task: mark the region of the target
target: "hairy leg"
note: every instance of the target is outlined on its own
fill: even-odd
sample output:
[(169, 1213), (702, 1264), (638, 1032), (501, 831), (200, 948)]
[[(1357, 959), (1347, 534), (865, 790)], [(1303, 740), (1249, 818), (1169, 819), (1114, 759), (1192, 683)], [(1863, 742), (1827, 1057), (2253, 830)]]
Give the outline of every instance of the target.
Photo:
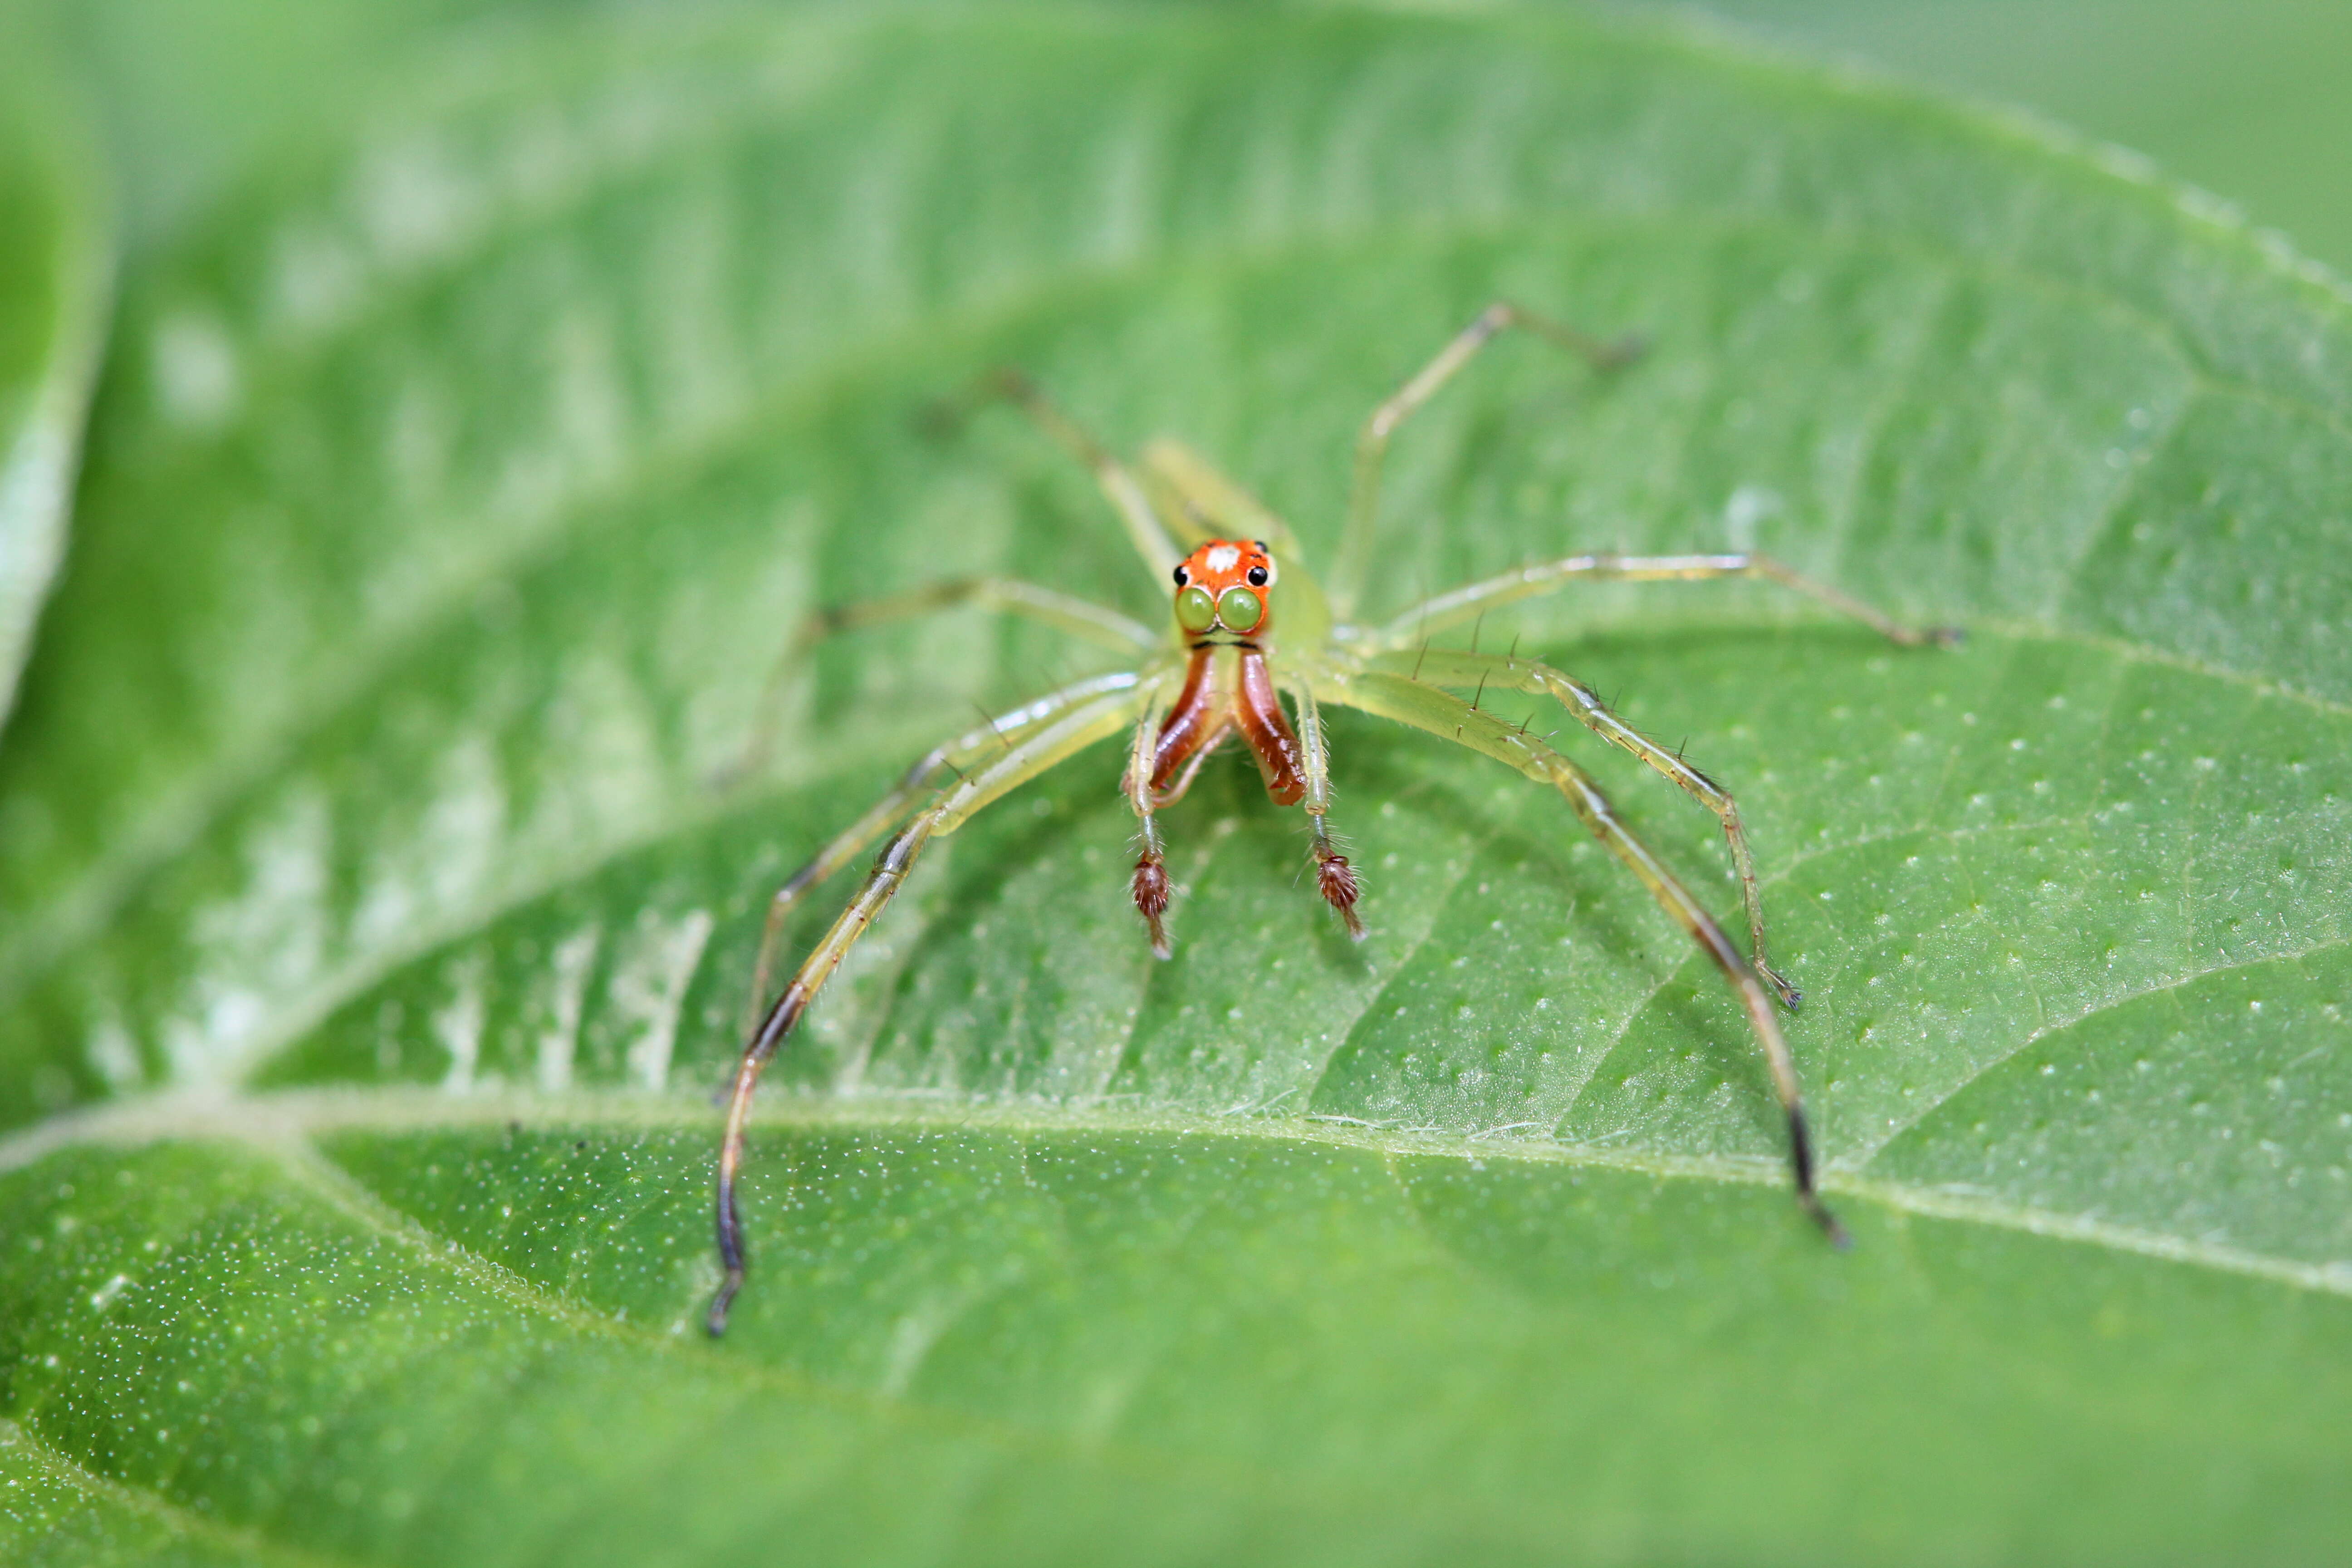
[(1151, 654), (1164, 647), (1164, 638), (1153, 629), (1117, 611), (1047, 587), (1012, 578), (975, 577), (940, 582), (901, 594), (814, 612), (803, 621), (773, 662), (758, 700), (752, 729), (742, 752), (713, 777), (714, 787), (730, 788), (763, 770), (771, 759), (781, 729), (782, 699), (792, 678), (814, 646), (843, 632), (970, 605), (1024, 616), (1126, 654)]
[(1538, 739), (1437, 688), (1388, 672), (1333, 670), (1317, 676), (1316, 689), (1322, 698), (1404, 722), (1502, 761), (1528, 777), (1557, 788), (1596, 838), (1627, 867), (1724, 974), (1742, 1005), (1764, 1056), (1789, 1126), (1791, 1167), (1798, 1203), (1839, 1246), (1846, 1245), (1846, 1235), (1815, 1192), (1813, 1154), (1799, 1079), (1767, 989), (1719, 925), (1647, 847), (1618, 817), (1613, 807), (1589, 775)]
[(899, 781), (779, 888), (770, 902), (742, 1026), (749, 1030), (769, 1001), (773, 957), (791, 911), (803, 897), (897, 824), (946, 772), (964, 776), (1078, 703), (1135, 688), (1143, 678), (1130, 671), (1087, 679), (994, 717), (933, 749), (908, 769)]
[(752, 1095), (763, 1068), (856, 942), (903, 885), (924, 845), (935, 835), (949, 833), (1001, 795), (1127, 726), (1159, 689), (1156, 679), (1077, 703), (1033, 729), (949, 788), (891, 838), (855, 898), (814, 949), (752, 1033), (739, 1061), (729, 1100), (717, 1180), (716, 1232), (725, 1278), (711, 1304), (705, 1324), (713, 1337), (724, 1332), (730, 1305), (746, 1275), (737, 1189)]
[(1829, 584), (1803, 575), (1769, 556), (1737, 552), (1635, 557), (1597, 552), (1529, 565), (1439, 595), (1393, 617), (1370, 635), (1370, 646), (1382, 650), (1412, 647), (1434, 631), (1474, 619), (1505, 605), (1556, 592), (1572, 583), (1591, 581), (1696, 581), (1742, 577), (1771, 581), (1807, 596), (1904, 646), (1957, 646), (1965, 637), (1957, 627), (1909, 628)]
[(1759, 879), (1736, 801), (1730, 794), (1674, 752), (1614, 716), (1593, 688), (1549, 666), (1530, 659), (1428, 648), (1417, 654), (1386, 653), (1373, 662), (1378, 668), (1439, 687), (1486, 691), (1513, 690), (1552, 697), (1595, 734), (1637, 757), (1718, 817), (1739, 881), (1751, 939), (1751, 963), (1757, 973), (1791, 1011), (1799, 1006), (1802, 994), (1769, 965)]
[(1349, 514), (1328, 590), (1335, 611), (1342, 618), (1351, 617), (1370, 565), (1382, 467), (1390, 440), (1397, 427), (1434, 395), (1496, 334), (1511, 326), (1528, 331), (1603, 369), (1616, 368), (1637, 356), (1643, 346), (1637, 338), (1607, 342), (1503, 300), (1492, 303), (1443, 347), (1435, 356), (1376, 409), (1359, 432)]
[(1005, 400), (1020, 409), (1049, 437), (1091, 471), (1101, 492), (1118, 514), (1131, 543), (1157, 582), (1165, 581), (1183, 557), (1149, 497), (1129, 468), (1056, 405), (1024, 373), (1006, 366), (988, 374), (973, 388), (978, 396)]

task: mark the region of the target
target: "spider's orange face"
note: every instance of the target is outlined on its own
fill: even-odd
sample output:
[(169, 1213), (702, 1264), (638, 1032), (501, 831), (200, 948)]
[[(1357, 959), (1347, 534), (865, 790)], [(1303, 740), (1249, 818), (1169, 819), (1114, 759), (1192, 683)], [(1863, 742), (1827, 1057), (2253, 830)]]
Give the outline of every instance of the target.
[(1264, 633), (1270, 616), (1268, 593), (1277, 577), (1276, 563), (1261, 541), (1210, 541), (1198, 548), (1174, 570), (1175, 593), (1174, 611), (1180, 627), (1192, 638), (1199, 639), (1219, 631), (1249, 637)]

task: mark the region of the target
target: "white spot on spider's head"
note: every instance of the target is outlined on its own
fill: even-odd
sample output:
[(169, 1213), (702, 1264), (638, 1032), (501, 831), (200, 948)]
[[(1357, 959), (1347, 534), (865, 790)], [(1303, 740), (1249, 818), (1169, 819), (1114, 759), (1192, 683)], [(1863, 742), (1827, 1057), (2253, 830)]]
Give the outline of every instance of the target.
[(1238, 562), (1240, 552), (1234, 545), (1219, 544), (1208, 550), (1204, 558), (1204, 566), (1210, 572), (1221, 574), (1231, 570)]

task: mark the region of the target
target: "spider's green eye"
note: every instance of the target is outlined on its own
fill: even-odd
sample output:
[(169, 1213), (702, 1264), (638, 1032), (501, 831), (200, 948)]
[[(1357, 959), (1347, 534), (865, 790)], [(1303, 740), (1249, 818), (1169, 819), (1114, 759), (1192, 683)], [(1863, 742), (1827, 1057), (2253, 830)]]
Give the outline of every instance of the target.
[(1216, 620), (1216, 605), (1206, 589), (1197, 585), (1185, 587), (1175, 598), (1175, 613), (1179, 624), (1186, 632), (1196, 633), (1206, 632)]
[(1246, 632), (1254, 628), (1263, 616), (1264, 605), (1258, 595), (1245, 588), (1235, 586), (1226, 590), (1218, 602), (1218, 614), (1227, 627), (1236, 632)]

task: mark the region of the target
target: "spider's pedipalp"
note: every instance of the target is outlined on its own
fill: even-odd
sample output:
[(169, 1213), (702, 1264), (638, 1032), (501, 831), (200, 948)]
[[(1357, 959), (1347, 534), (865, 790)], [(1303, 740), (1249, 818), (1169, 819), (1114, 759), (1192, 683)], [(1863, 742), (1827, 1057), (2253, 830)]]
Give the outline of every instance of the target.
[(1311, 682), (1293, 679), (1283, 684), (1297, 711), (1302, 799), (1311, 822), (1318, 890), (1339, 919), (1350, 940), (1363, 941), (1368, 933), (1356, 907), (1361, 897), (1360, 879), (1331, 834), (1328, 818), (1332, 799), (1327, 735)]
[[(1164, 918), (1172, 900), (1172, 888), (1165, 869), (1165, 850), (1154, 813), (1163, 802), (1153, 785), (1152, 778), (1158, 739), (1170, 704), (1155, 700), (1144, 710), (1136, 725), (1121, 787), (1137, 816), (1139, 856), (1130, 882), (1130, 894), (1147, 930), (1154, 955), (1164, 960), (1173, 953)], [(1189, 772), (1181, 784), (1190, 784)]]
[(1163, 920), (1171, 900), (1171, 886), (1165, 869), (1163, 852), (1156, 848), (1145, 850), (1138, 858), (1131, 880), (1131, 896), (1139, 914), (1144, 919), (1154, 955), (1165, 960), (1172, 955), (1172, 947)]

